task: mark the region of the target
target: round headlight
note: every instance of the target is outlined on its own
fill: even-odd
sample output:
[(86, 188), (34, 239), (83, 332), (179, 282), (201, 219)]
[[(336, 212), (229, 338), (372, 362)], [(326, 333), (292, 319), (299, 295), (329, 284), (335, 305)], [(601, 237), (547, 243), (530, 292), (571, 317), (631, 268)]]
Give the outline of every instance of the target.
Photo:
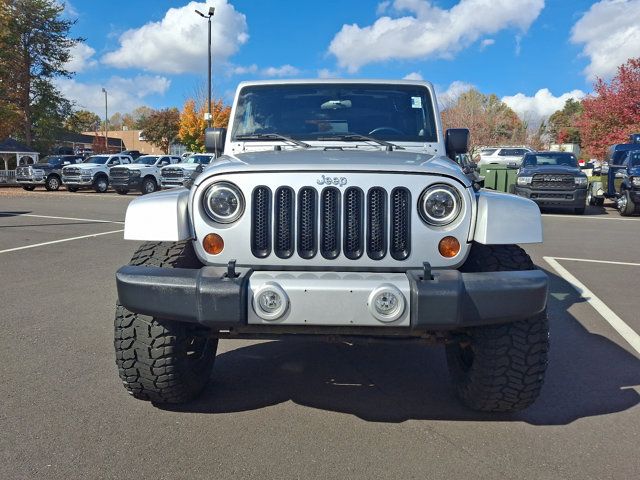
[(429, 224), (437, 226), (441, 226), (449, 224), (457, 218), (462, 208), (462, 201), (456, 189), (447, 185), (441, 184), (430, 186), (425, 190), (421, 196), (419, 202), (419, 211), (424, 221)]
[(212, 185), (207, 191), (204, 196), (203, 202), (204, 208), (208, 216), (213, 220), (219, 223), (231, 223), (236, 221), (243, 215), (245, 205), (243, 196), (241, 192), (234, 184), (225, 182), (220, 182)]

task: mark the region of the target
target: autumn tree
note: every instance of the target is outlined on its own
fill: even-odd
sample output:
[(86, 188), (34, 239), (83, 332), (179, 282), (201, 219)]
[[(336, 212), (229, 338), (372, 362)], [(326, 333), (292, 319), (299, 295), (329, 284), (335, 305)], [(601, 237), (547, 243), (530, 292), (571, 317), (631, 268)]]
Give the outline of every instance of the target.
[(570, 143), (581, 144), (580, 132), (578, 125), (583, 110), (582, 103), (571, 98), (569, 98), (562, 109), (555, 112), (549, 117), (547, 131), (551, 140), (555, 143)]
[(189, 98), (185, 103), (182, 111), (180, 115), (180, 123), (179, 134), (180, 142), (185, 145), (188, 151), (197, 152), (203, 151), (204, 144), (203, 139), (206, 123), (203, 116), (197, 111), (195, 100)]
[(19, 128), (15, 133), (28, 145), (32, 145), (35, 133), (39, 139), (47, 141), (62, 124), (62, 120), (70, 113), (71, 105), (55, 86), (53, 80), (57, 77), (69, 77), (73, 75), (65, 67), (70, 57), (70, 50), (80, 39), (70, 38), (70, 29), (74, 22), (61, 17), (64, 8), (62, 4), (54, 0), (1, 0), (0, 5), (0, 79), (2, 104), (0, 110), (8, 111), (10, 121), (14, 121), (16, 115), (19, 119)]
[(470, 129), (470, 150), (472, 154), (480, 147), (486, 145), (515, 144), (525, 143), (527, 134), (526, 125), (522, 122), (514, 111), (494, 94), (486, 95), (476, 90), (472, 89), (459, 96), (457, 100), (450, 105), (445, 105), (442, 114), (443, 125), (445, 129), (449, 128), (464, 127)]
[(594, 94), (582, 100), (583, 113), (578, 123), (583, 148), (594, 158), (605, 159), (609, 145), (628, 142), (628, 134), (640, 132), (640, 58), (635, 58), (618, 67), (616, 76), (610, 81), (606, 82), (602, 79), (598, 79), (594, 86)]
[(163, 152), (168, 153), (171, 144), (177, 139), (180, 128), (180, 111), (176, 108), (168, 108), (161, 110), (155, 111), (141, 121), (141, 134), (152, 144), (162, 149)]
[(64, 125), (67, 130), (78, 133), (90, 131), (95, 131), (97, 127), (99, 128), (101, 121), (100, 117), (96, 114), (87, 110), (79, 110), (72, 113), (66, 120)]

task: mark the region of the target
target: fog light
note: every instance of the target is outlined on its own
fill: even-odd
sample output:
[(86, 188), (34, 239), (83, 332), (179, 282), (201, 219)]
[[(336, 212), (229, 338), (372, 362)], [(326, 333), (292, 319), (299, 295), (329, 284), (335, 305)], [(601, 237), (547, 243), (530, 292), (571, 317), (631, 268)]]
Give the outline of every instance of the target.
[(203, 240), (203, 247), (206, 252), (212, 255), (217, 255), (221, 253), (224, 248), (224, 242), (221, 236), (217, 234), (213, 233), (205, 236)]
[(401, 317), (405, 309), (405, 298), (401, 291), (393, 285), (389, 284), (383, 284), (372, 291), (367, 302), (370, 313), (377, 319), (382, 322), (392, 322)]
[(460, 243), (456, 238), (451, 236), (447, 236), (442, 239), (439, 243), (438, 248), (439, 252), (443, 257), (447, 258), (451, 258), (456, 256), (460, 251)]
[(261, 318), (265, 320), (274, 320), (278, 319), (284, 315), (288, 309), (289, 301), (285, 291), (276, 283), (266, 283), (255, 292), (252, 303), (255, 313)]

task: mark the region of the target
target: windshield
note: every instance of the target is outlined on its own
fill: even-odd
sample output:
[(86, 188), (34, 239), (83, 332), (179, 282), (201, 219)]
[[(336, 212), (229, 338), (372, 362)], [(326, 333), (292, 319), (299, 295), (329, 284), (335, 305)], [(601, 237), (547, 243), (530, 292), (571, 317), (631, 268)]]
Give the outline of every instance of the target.
[(640, 167), (640, 152), (632, 154), (630, 161), (631, 161), (631, 167)]
[(526, 154), (523, 161), (523, 166), (527, 167), (530, 166), (562, 166), (577, 167), (577, 162), (576, 158), (573, 154), (561, 153), (553, 154), (555, 153), (550, 153), (546, 154)]
[(258, 135), (274, 133), (301, 140), (307, 140), (352, 134), (366, 135), (383, 140), (417, 142), (437, 142), (437, 136), (433, 109), (429, 92), (425, 87), (410, 85), (334, 84), (302, 84), (298, 85), (266, 85), (245, 87), (240, 91), (235, 114), (232, 136), (234, 141), (239, 141), (236, 137), (246, 135)]
[(84, 162), (85, 163), (104, 164), (108, 161), (109, 157), (107, 156), (92, 156), (87, 158)]
[(60, 163), (63, 159), (63, 157), (57, 156), (49, 156), (39, 161), (38, 163), (43, 164), (51, 164), (51, 165)]
[(212, 157), (207, 155), (193, 155), (182, 161), (181, 163), (190, 164), (209, 164), (211, 160)]
[(157, 161), (159, 157), (157, 156), (142, 156), (144, 157), (140, 157), (133, 162), (133, 163), (138, 164), (150, 165), (154, 165)]

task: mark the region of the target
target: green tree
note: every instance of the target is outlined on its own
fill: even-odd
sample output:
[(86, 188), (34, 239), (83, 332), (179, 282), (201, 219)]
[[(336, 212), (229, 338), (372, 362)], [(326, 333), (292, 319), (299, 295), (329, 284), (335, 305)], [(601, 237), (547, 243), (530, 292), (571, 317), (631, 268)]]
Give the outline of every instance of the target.
[(70, 109), (70, 104), (54, 86), (53, 81), (56, 77), (69, 77), (73, 75), (64, 67), (70, 58), (70, 48), (81, 39), (70, 38), (70, 29), (74, 22), (61, 17), (64, 7), (56, 0), (1, 0), (0, 5), (0, 80), (3, 102), (19, 116), (21, 125), (17, 134), (28, 146), (33, 143), (34, 133), (42, 137), (45, 144), (62, 125), (62, 120)]
[(100, 117), (95, 113), (85, 110), (79, 110), (72, 113), (65, 121), (65, 128), (70, 131), (79, 133), (83, 132), (94, 131), (100, 127), (101, 121)]
[(566, 100), (564, 107), (562, 109), (555, 112), (549, 117), (547, 131), (551, 140), (555, 143), (572, 143), (581, 144), (581, 139), (578, 124), (583, 111), (583, 107), (581, 102), (571, 98)]
[(180, 127), (180, 111), (176, 108), (169, 108), (153, 112), (153, 113), (146, 117), (141, 121), (142, 135), (152, 144), (162, 149), (165, 153), (169, 153), (169, 147), (178, 138)]

